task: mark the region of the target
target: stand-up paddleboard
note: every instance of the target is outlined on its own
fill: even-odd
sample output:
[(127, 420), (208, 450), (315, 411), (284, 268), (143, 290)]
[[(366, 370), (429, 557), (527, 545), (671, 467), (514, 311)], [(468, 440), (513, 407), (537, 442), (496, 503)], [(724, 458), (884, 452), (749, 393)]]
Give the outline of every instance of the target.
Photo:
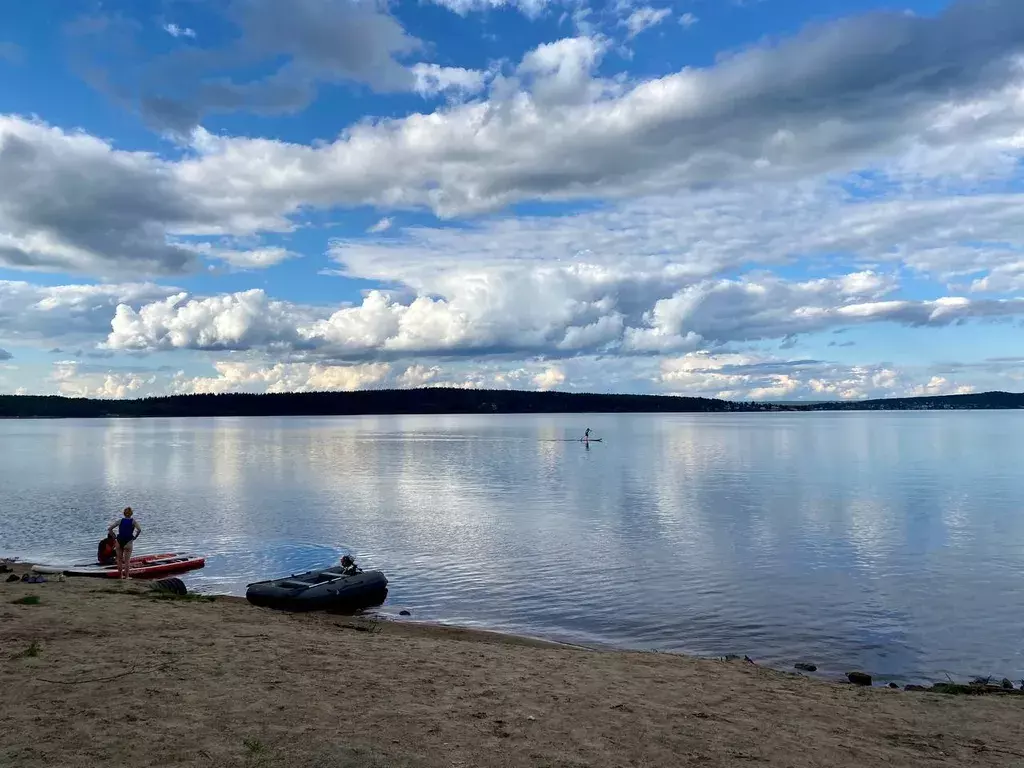
[(582, 442), (603, 442), (603, 438), (580, 438), (579, 441)]
[[(201, 568), (205, 567), (205, 558), (187, 553), (162, 553), (136, 556), (130, 559), (130, 576), (138, 578), (159, 577)], [(71, 565), (33, 565), (31, 570), (38, 573), (51, 574), (63, 573), (70, 576), (80, 576), (114, 578), (119, 576), (116, 565), (106, 565), (98, 563)]]

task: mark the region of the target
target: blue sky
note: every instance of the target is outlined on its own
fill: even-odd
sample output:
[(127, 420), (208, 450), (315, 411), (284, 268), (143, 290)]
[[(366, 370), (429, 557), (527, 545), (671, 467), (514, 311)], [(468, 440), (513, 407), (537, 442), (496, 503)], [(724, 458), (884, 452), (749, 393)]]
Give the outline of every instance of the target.
[(42, 0), (0, 8), (0, 392), (127, 398), (172, 393), (450, 386), (676, 393), (748, 399), (847, 399), (1023, 388), (1024, 227), (1018, 214), (1024, 149), (1024, 5), (1011, 1), (682, 0), (672, 3), (517, 0), (438, 0), (388, 4), (348, 0), (116, 0)]

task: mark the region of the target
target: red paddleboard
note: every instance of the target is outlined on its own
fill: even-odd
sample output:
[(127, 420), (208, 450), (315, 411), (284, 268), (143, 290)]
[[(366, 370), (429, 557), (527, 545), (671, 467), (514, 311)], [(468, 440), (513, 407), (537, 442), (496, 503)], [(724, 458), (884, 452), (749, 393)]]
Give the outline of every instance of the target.
[[(205, 558), (187, 553), (162, 553), (136, 556), (130, 559), (130, 576), (137, 578), (150, 578), (170, 575), (205, 567)], [(97, 563), (64, 566), (58, 565), (33, 565), (32, 570), (39, 573), (64, 573), (68, 575), (113, 578), (119, 577), (116, 565), (105, 565)]]

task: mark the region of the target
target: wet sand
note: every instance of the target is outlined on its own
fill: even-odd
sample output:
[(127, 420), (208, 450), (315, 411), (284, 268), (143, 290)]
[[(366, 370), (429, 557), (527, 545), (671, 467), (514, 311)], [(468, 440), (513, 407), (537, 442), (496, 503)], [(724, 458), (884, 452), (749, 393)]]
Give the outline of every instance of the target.
[[(146, 583), (72, 579), (44, 584), (0, 583), (0, 767), (77, 768), (84, 766), (238, 766), (268, 768), (547, 766), (554, 768), (633, 766), (1019, 766), (1024, 764), (1024, 697), (949, 696), (827, 683), (735, 661), (698, 660), (677, 655), (581, 649), (477, 631), (324, 615), (295, 615), (254, 608), (241, 599), (173, 600), (154, 598)], [(13, 604), (15, 598), (39, 596), (37, 605)]]

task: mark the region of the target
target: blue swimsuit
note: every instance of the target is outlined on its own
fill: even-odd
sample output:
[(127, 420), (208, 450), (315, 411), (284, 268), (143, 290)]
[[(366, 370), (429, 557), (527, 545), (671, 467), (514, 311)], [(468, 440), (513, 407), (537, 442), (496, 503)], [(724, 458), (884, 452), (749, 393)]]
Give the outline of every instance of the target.
[(134, 540), (134, 521), (130, 518), (122, 518), (119, 523), (117, 538), (122, 547)]

